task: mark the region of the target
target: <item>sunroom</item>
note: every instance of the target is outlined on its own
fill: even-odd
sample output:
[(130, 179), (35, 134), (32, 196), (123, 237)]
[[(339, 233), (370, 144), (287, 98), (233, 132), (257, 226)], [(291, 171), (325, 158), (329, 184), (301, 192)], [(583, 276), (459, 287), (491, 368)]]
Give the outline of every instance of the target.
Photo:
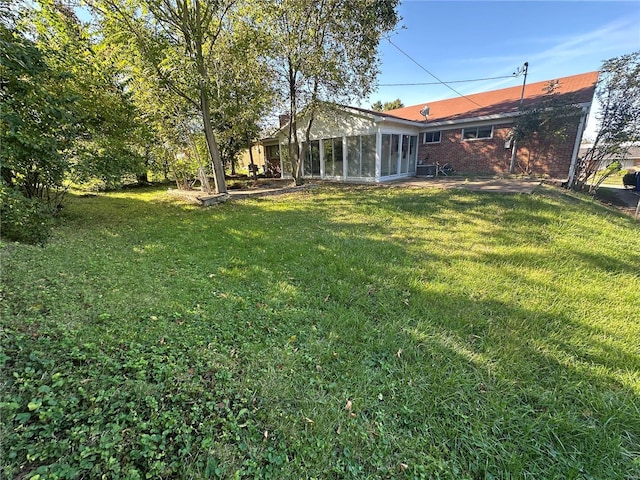
[[(310, 144), (302, 164), (304, 178), (352, 182), (382, 182), (415, 175), (417, 158), (419, 123), (396, 118), (376, 112), (350, 107), (333, 107), (315, 115), (310, 134)], [(283, 176), (291, 176), (292, 169), (286, 160), (288, 136), (288, 127), (284, 127), (278, 134)], [(299, 140), (305, 138), (305, 131), (300, 127), (297, 132)], [(306, 125), (306, 119), (299, 120), (299, 125)]]

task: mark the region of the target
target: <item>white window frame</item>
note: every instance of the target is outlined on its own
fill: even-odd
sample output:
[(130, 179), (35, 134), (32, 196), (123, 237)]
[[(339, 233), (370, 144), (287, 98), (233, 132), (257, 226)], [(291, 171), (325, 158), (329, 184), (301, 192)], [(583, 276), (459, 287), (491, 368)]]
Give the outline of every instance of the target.
[(492, 139), (493, 137), (494, 131), (494, 127), (495, 126), (492, 125), (488, 126), (491, 130), (490, 136), (486, 137), (481, 137), (469, 138), (465, 138), (465, 132), (468, 130), (473, 130), (475, 129), (477, 136), (478, 131), (481, 129), (487, 129), (487, 127), (487, 126), (466, 127), (462, 129), (462, 141), (468, 142), (469, 141), (475, 141)]
[[(422, 143), (424, 144), (428, 144), (441, 143), (442, 133), (441, 129), (437, 131), (423, 132), (422, 137)], [(426, 139), (426, 135), (430, 133), (434, 134), (438, 132), (438, 140), (436, 141), (427, 141)]]

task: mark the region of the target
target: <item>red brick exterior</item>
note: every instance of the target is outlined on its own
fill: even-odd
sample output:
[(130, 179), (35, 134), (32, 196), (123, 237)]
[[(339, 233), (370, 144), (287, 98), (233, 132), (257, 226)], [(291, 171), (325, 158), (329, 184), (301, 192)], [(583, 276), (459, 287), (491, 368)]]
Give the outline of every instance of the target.
[[(511, 148), (504, 148), (512, 124), (494, 124), (493, 138), (462, 141), (462, 127), (448, 130), (441, 130), (441, 143), (422, 144), (423, 137), (421, 133), (419, 139), (418, 160), (427, 160), (423, 163), (431, 164), (438, 162), (442, 165), (448, 163), (459, 173), (480, 174), (508, 174), (511, 156)], [(516, 173), (521, 173), (554, 178), (567, 178), (577, 132), (577, 120), (576, 125), (568, 129), (569, 133), (564, 139), (545, 143), (533, 141), (518, 146), (516, 161)]]

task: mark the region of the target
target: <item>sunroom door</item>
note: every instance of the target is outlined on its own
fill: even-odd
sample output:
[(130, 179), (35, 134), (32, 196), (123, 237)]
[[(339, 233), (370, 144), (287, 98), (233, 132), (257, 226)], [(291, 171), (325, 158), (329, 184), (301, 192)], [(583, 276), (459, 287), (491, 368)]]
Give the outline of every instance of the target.
[(319, 141), (310, 141), (310, 147), (307, 151), (307, 154), (304, 160), (304, 173), (303, 173), (305, 177), (320, 177), (321, 172), (320, 165), (320, 156)]
[(416, 160), (417, 154), (417, 136), (403, 135), (402, 140), (401, 154), (400, 171), (401, 174), (415, 173)]

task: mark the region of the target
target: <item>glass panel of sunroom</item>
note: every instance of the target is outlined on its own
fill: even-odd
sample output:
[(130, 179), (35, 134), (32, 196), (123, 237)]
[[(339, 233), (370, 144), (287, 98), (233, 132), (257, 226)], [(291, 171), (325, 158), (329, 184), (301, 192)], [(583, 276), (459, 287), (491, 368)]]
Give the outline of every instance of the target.
[(323, 152), (325, 168), (324, 171), (326, 176), (333, 176), (333, 170), (334, 166), (333, 159), (333, 143), (332, 139), (324, 139), (323, 142), (323, 146), (324, 152)]
[(402, 137), (401, 158), (400, 173), (404, 174), (408, 172), (409, 160), (408, 158), (409, 154), (409, 135), (403, 135)]
[(361, 166), (362, 164), (361, 173), (362, 177), (375, 177), (376, 151), (376, 135), (361, 136), (362, 145), (361, 152)]
[(416, 171), (417, 148), (418, 136), (411, 136), (409, 146), (409, 162), (408, 171), (412, 173)]
[(389, 166), (389, 160), (391, 149), (391, 135), (383, 134), (382, 136), (381, 159), (381, 176), (388, 176), (390, 171)]
[(319, 177), (321, 175), (320, 154), (320, 141), (316, 140), (311, 142), (312, 167), (312, 172), (313, 176)]
[(359, 177), (361, 174), (360, 136), (353, 136), (351, 137), (347, 137), (347, 170), (348, 176), (353, 177)]
[(344, 176), (344, 172), (343, 167), (344, 163), (343, 156), (343, 144), (341, 136), (340, 138), (335, 138), (333, 140), (334, 168), (333, 176)]
[(304, 161), (304, 176), (309, 177), (320, 177), (320, 164), (319, 145), (319, 141), (310, 141), (310, 147), (306, 154)]
[(396, 175), (398, 172), (399, 145), (400, 141), (400, 135), (392, 135), (391, 142), (391, 149), (389, 161), (389, 175)]

